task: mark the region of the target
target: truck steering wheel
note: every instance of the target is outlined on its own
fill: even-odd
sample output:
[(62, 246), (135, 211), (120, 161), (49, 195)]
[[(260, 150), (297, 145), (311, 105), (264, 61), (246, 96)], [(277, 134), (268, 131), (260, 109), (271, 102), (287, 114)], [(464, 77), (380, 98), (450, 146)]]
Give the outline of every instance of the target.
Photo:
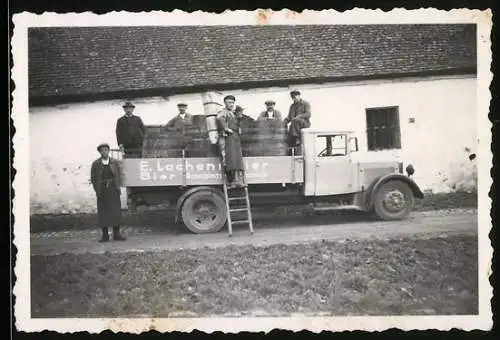
[(326, 148), (322, 150), (318, 155), (318, 157), (323, 157), (327, 156), (327, 149), (329, 148)]
[(329, 156), (327, 157), (340, 156), (345, 156), (345, 154), (341, 153), (330, 154), (330, 155), (327, 154), (328, 148), (326, 148), (322, 150), (318, 155), (318, 157), (322, 157)]

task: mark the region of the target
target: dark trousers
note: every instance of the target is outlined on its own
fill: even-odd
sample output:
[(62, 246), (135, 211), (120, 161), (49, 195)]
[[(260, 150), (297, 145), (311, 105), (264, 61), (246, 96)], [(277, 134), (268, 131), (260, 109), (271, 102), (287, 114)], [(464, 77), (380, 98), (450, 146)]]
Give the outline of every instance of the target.
[(97, 198), (97, 202), (98, 224), (100, 228), (104, 228), (112, 226), (119, 226), (121, 222), (121, 209), (120, 192), (112, 182), (105, 182), (102, 187), (100, 195)]
[(299, 118), (293, 118), (290, 124), (289, 130), (288, 133), (288, 142), (290, 147), (293, 147), (301, 144), (301, 131), (303, 128), (307, 128), (311, 126), (310, 121), (305, 119)]
[(219, 139), (219, 145), (221, 157), (221, 161), (226, 175), (227, 181), (231, 184), (244, 184), (244, 179), (243, 170), (244, 168), (243, 159), (239, 135), (232, 135), (227, 137)]
[(301, 129), (310, 127), (310, 121), (305, 119), (299, 118), (295, 117), (297, 118), (293, 118), (290, 124), (290, 127), (289, 132), (290, 136), (297, 138), (300, 138), (300, 134)]

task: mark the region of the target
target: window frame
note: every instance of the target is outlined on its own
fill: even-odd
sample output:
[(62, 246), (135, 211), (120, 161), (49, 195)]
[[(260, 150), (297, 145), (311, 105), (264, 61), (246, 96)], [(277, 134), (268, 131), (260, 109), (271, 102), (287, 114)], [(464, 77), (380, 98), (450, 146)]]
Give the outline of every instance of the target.
[[(367, 147), (368, 151), (398, 150), (402, 148), (401, 137), (400, 111), (399, 106), (393, 105), (391, 106), (371, 107), (365, 109), (366, 125)], [(372, 114), (375, 113), (379, 113), (384, 112), (383, 115), (379, 116)], [(387, 129), (386, 131), (378, 132), (381, 129)], [(381, 137), (385, 142), (380, 141)]]
[[(316, 152), (316, 157), (319, 158), (340, 157), (344, 157), (348, 155), (348, 135), (344, 133), (340, 133), (336, 134), (317, 134), (315, 137), (316, 143), (319, 138), (323, 138), (325, 142), (324, 146), (322, 150), (318, 152)], [(337, 136), (343, 136), (344, 138), (344, 145), (343, 147), (344, 151), (342, 155), (334, 153), (332, 152), (335, 150), (341, 150), (338, 148), (333, 148), (333, 138)], [(329, 154), (321, 155), (323, 151), (327, 149), (330, 143), (331, 147), (332, 154), (328, 155)]]

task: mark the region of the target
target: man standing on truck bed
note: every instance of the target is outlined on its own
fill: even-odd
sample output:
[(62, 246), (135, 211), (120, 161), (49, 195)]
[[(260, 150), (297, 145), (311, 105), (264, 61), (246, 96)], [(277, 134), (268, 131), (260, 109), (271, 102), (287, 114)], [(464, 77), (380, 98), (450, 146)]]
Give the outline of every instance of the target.
[(133, 114), (135, 106), (131, 102), (127, 101), (123, 106), (125, 114), (117, 120), (116, 131), (117, 142), (121, 150), (125, 152), (125, 158), (141, 157), (143, 140), (146, 132), (146, 128), (141, 118)]
[(301, 129), (310, 127), (311, 108), (309, 103), (301, 98), (301, 94), (299, 90), (294, 90), (289, 93), (293, 101), (290, 107), (288, 116), (284, 119), (285, 127), (290, 123), (289, 132), (289, 141), (291, 148), (300, 145), (301, 139)]
[(244, 167), (241, 147), (240, 132), (241, 134), (240, 121), (243, 117), (242, 110), (236, 111), (234, 107), (235, 101), (235, 96), (229, 95), (224, 98), (225, 108), (218, 112), (217, 117), (217, 122), (219, 133), (220, 133), (219, 144), (222, 160), (222, 162), (228, 181), (231, 186), (243, 186), (243, 173)]
[(281, 112), (275, 109), (275, 104), (276, 104), (274, 100), (266, 100), (265, 102), (266, 110), (260, 113), (259, 117), (258, 118), (259, 123), (264, 124), (269, 124), (274, 126), (274, 124), (272, 123), (280, 124), (280, 127), (283, 122), (282, 116)]
[(177, 104), (179, 112), (176, 116), (169, 121), (165, 127), (165, 131), (179, 131), (184, 132), (186, 128), (192, 126), (193, 122), (193, 118), (191, 114), (187, 113), (187, 104), (183, 103)]

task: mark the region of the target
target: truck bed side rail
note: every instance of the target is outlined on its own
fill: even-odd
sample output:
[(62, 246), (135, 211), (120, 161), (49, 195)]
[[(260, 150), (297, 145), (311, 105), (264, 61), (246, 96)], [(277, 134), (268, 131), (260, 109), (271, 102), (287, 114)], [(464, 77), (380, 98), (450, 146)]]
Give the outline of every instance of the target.
[[(124, 185), (128, 187), (167, 186), (184, 186), (223, 185), (222, 166), (219, 157), (181, 157), (179, 158), (124, 158), (123, 163)], [(244, 157), (247, 184), (270, 184), (303, 183), (304, 175), (302, 156), (262, 156), (260, 157)]]

